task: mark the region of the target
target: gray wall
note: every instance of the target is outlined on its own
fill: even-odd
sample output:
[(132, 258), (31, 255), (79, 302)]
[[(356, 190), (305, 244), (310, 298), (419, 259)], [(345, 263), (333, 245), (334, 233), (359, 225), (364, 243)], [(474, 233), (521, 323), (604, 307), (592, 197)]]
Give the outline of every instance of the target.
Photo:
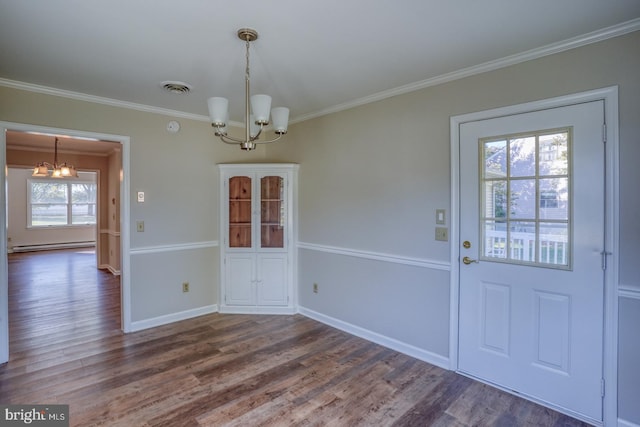
[(619, 314), (620, 331), (619, 336), (619, 392), (618, 405), (620, 418), (640, 425), (640, 370), (638, 366), (640, 359), (640, 296), (630, 293), (630, 297), (620, 297)]

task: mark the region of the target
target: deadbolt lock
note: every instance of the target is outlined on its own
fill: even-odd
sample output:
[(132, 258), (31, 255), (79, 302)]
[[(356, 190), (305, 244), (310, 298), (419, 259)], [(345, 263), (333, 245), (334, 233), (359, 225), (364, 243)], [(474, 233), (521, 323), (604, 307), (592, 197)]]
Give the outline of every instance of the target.
[(464, 241), (463, 243), (463, 247), (467, 249), (469, 249), (471, 247), (471, 243), (468, 241)]

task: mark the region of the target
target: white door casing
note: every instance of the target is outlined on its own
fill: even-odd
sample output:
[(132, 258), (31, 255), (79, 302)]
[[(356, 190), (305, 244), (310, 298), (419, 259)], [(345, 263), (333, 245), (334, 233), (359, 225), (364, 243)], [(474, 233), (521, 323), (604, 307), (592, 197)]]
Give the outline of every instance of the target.
[[(617, 165), (617, 128), (616, 89), (611, 88), (535, 103), (452, 118), (452, 139), (453, 195), (452, 224), (459, 222), (460, 230), (452, 229), (452, 260), (458, 261), (466, 256), (477, 260), (481, 254), (479, 210), (479, 138), (574, 125), (572, 159), (575, 167), (571, 176), (573, 200), (572, 235), (574, 257), (568, 269), (555, 269), (496, 262), (485, 259), (466, 265), (461, 262), (452, 262), (452, 354), (452, 368), (508, 390), (514, 390), (548, 406), (597, 424), (602, 422), (601, 390), (605, 387), (600, 378), (607, 378), (604, 422), (612, 422), (616, 420), (615, 359), (617, 305), (611, 302), (615, 299), (614, 280), (618, 276), (615, 253), (608, 255), (609, 268), (603, 272), (601, 251), (614, 252), (617, 247), (617, 198), (614, 172)], [(602, 131), (603, 113), (607, 108), (611, 110), (607, 116), (608, 123), (606, 157)], [(556, 119), (567, 114), (573, 123)], [(472, 247), (466, 250), (461, 243), (467, 239)], [(593, 135), (590, 145), (585, 145), (586, 135)], [(605, 162), (608, 168), (606, 185), (604, 179)], [(579, 104), (572, 107), (560, 108), (571, 104)]]

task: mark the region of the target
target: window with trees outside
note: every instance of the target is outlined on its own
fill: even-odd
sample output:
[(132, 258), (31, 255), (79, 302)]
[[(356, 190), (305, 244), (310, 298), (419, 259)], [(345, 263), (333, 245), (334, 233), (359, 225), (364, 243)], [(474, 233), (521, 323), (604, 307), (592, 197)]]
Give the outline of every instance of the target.
[(564, 269), (571, 269), (571, 144), (572, 128), (545, 130), (523, 134), (499, 136), (480, 140), (481, 167), (480, 222), (482, 248), (481, 259), (486, 260)]
[(96, 225), (96, 209), (97, 189), (95, 172), (79, 172), (79, 179), (45, 178), (35, 178), (29, 179), (27, 184), (28, 196), (27, 223), (29, 227), (62, 227)]

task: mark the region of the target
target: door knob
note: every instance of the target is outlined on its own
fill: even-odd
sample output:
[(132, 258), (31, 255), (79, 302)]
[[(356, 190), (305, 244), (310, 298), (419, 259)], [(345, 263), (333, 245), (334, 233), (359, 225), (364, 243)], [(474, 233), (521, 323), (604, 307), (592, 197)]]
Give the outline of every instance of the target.
[(462, 261), (466, 265), (468, 265), (472, 263), (479, 263), (479, 261), (477, 260), (472, 259), (467, 256), (465, 256)]

